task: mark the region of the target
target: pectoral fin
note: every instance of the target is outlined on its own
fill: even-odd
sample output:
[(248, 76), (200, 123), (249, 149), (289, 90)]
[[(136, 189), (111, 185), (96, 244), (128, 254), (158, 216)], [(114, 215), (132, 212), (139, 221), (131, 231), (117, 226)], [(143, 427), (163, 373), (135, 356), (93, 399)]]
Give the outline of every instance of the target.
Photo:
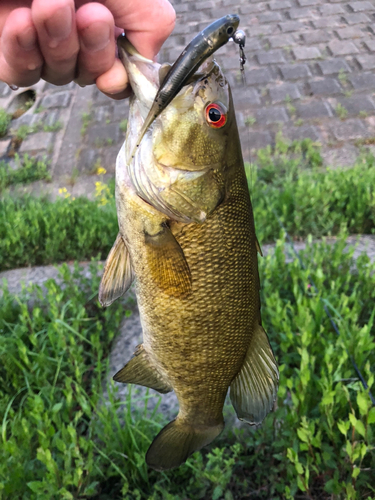
[(120, 233), (119, 233), (113, 246), (107, 258), (103, 275), (99, 289), (99, 301), (103, 307), (107, 307), (126, 292), (134, 280), (134, 276), (131, 265), (129, 253)]
[(165, 225), (161, 225), (161, 231), (154, 235), (145, 233), (145, 240), (147, 251), (147, 261), (149, 272), (159, 288), (164, 292), (174, 297), (181, 298), (190, 293), (191, 289), (191, 273), (183, 252), (179, 244), (173, 235), (170, 229)]
[(242, 368), (233, 381), (230, 387), (230, 397), (236, 412), (239, 419), (251, 424), (260, 424), (268, 413), (270, 412), (276, 399), (279, 376), (277, 365), (265, 331), (261, 325), (257, 325), (250, 345), (247, 352)]
[(151, 362), (146, 352), (141, 345), (135, 353), (135, 356), (119, 371), (114, 375), (113, 379), (118, 382), (127, 383), (132, 383), (151, 388), (161, 393), (167, 393), (173, 390), (170, 384), (166, 379)]

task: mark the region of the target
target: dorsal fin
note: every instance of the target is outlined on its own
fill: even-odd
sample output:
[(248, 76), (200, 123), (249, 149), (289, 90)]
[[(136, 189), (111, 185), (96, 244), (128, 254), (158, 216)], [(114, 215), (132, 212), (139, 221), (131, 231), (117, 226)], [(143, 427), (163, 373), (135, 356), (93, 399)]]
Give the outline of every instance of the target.
[(99, 289), (99, 301), (103, 307), (107, 307), (126, 292), (134, 280), (134, 274), (131, 265), (130, 256), (127, 248), (122, 238), (120, 232), (107, 258), (103, 275)]

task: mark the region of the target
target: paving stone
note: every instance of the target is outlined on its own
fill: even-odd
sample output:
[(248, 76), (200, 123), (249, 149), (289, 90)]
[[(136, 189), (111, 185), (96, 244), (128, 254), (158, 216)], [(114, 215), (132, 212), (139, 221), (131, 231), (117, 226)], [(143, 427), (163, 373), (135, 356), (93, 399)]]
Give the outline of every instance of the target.
[(309, 60), (321, 57), (321, 53), (319, 49), (316, 47), (295, 47), (293, 50), (294, 57), (298, 60)]
[(45, 96), (42, 100), (40, 104), (41, 107), (44, 108), (48, 109), (56, 107), (60, 107), (65, 108), (69, 105), (71, 97), (71, 93), (68, 91), (64, 91), (62, 92), (56, 92)]
[(303, 33), (302, 36), (303, 40), (308, 44), (314, 44), (325, 43), (329, 41), (332, 37), (326, 30), (314, 30), (314, 31)]
[(11, 90), (7, 84), (3, 82), (0, 82), (0, 97), (6, 97), (9, 93), (10, 95)]
[(271, 134), (267, 131), (249, 131), (248, 133), (248, 137), (249, 137), (248, 141), (250, 145), (250, 149), (260, 149), (264, 148), (273, 143), (273, 140)]
[(301, 22), (297, 21), (286, 21), (288, 22), (279, 23), (279, 26), (282, 32), (284, 33), (298, 31), (302, 31), (309, 28), (306, 25)]
[(348, 112), (348, 115), (355, 116), (359, 115), (362, 111), (368, 114), (373, 114), (375, 110), (375, 106), (374, 102), (372, 98), (368, 96), (357, 95), (349, 98), (339, 98), (338, 101)]
[(267, 4), (258, 2), (256, 4), (252, 4), (248, 3), (244, 5), (241, 5), (239, 10), (241, 15), (242, 14), (244, 15), (249, 14), (255, 14), (263, 11), (267, 9)]
[(365, 43), (366, 48), (370, 51), (375, 51), (375, 40), (367, 40)]
[(352, 167), (355, 163), (359, 155), (359, 150), (353, 145), (347, 145), (335, 149), (331, 148), (327, 150), (322, 149), (321, 154), (324, 164), (331, 168), (341, 168)]
[(351, 2), (348, 4), (350, 8), (353, 12), (357, 12), (368, 11), (374, 10), (374, 6), (371, 2), (367, 1), (359, 1), (357, 2)]
[(375, 68), (375, 55), (363, 55), (355, 57), (358, 63), (359, 63), (361, 68), (364, 70), (371, 70)]
[(49, 91), (56, 92), (69, 91), (73, 90), (77, 87), (76, 86), (75, 82), (71, 82), (69, 83), (64, 85), (60, 85), (58, 86), (51, 83), (46, 83), (46, 85), (44, 89), (44, 91)]
[(303, 125), (299, 127), (294, 126), (288, 127), (284, 132), (283, 130), (283, 135), (288, 139), (292, 141), (298, 140), (296, 141), (302, 140), (308, 138), (314, 141), (320, 141), (321, 138), (318, 130), (315, 126), (307, 125)]
[(323, 17), (324, 16), (328, 16), (340, 14), (345, 14), (346, 12), (343, 7), (339, 4), (325, 4), (321, 6), (320, 5), (319, 10)]
[(291, 2), (287, 0), (274, 0), (269, 3), (270, 10), (279, 10), (289, 8), (293, 7), (292, 6)]
[(21, 154), (26, 153), (31, 153), (39, 151), (44, 151), (49, 150), (53, 147), (53, 143), (54, 133), (50, 132), (37, 132), (26, 137), (23, 141), (20, 147), (19, 151)]
[(286, 65), (282, 66), (279, 68), (282, 75), (285, 80), (294, 80), (301, 79), (312, 75), (308, 66), (309, 65), (303, 64), (289, 64), (291, 65)]
[(291, 46), (295, 43), (291, 35), (274, 35), (276, 36), (272, 36), (268, 37), (268, 41), (271, 47), (274, 48), (280, 48), (284, 47)]
[(109, 142), (117, 143), (120, 139), (121, 133), (118, 123), (112, 123), (105, 125), (95, 125), (89, 128), (87, 135), (89, 143), (94, 145), (98, 147), (109, 145)]
[(41, 122), (42, 120), (43, 124), (49, 127), (54, 125), (58, 122), (60, 115), (60, 110), (58, 109), (52, 109), (51, 111), (43, 113), (41, 117)]
[(368, 131), (366, 127), (362, 121), (358, 119), (350, 119), (343, 122), (341, 121), (333, 125), (331, 129), (334, 136), (336, 140), (341, 141), (353, 140), (362, 138), (368, 135)]
[(112, 117), (112, 121), (117, 122), (119, 122), (123, 120), (128, 118), (129, 110), (129, 104), (128, 100), (122, 100), (120, 101), (115, 101), (114, 105), (114, 109)]
[(36, 114), (29, 112), (27, 112), (19, 117), (18, 119), (12, 120), (11, 124), (11, 128), (15, 130), (17, 130), (21, 125), (25, 125), (30, 126), (34, 125), (41, 120), (40, 113)]
[(262, 68), (258, 69), (254, 69), (248, 70), (247, 74), (246, 75), (246, 81), (248, 85), (256, 85), (265, 83), (269, 83), (272, 79), (271, 73), (270, 72), (268, 68)]
[(105, 124), (106, 120), (111, 120), (113, 112), (113, 106), (110, 102), (108, 104), (100, 106), (96, 106), (93, 111), (94, 111), (94, 121), (97, 122)]
[(331, 17), (324, 17), (319, 19), (315, 19), (311, 21), (315, 29), (320, 29), (326, 28), (331, 29), (337, 27), (341, 27), (343, 23), (342, 22), (341, 17), (333, 16)]
[(289, 17), (293, 20), (297, 19), (310, 18), (311, 18), (311, 9), (308, 7), (304, 8), (294, 8), (290, 9), (289, 13)]
[(298, 99), (302, 96), (301, 95), (298, 89), (297, 85), (288, 83), (283, 83), (275, 87), (269, 89), (269, 93), (270, 95), (272, 104), (279, 103), (284, 101), (289, 98), (293, 100)]
[(317, 63), (318, 66), (321, 72), (324, 76), (334, 74), (341, 72), (351, 72), (351, 70), (349, 66), (344, 59), (331, 59), (330, 60), (322, 61)]
[(350, 27), (340, 29), (336, 30), (338, 37), (342, 40), (358, 38), (362, 38), (366, 35), (363, 30), (359, 27), (350, 26)]
[(285, 62), (284, 56), (282, 50), (268, 50), (270, 51), (265, 51), (257, 54), (257, 57), (259, 64), (264, 65), (270, 64), (281, 63)]
[(289, 121), (289, 118), (285, 108), (283, 107), (274, 107), (270, 108), (265, 108), (261, 110), (257, 111), (255, 115), (257, 124), (266, 125), (273, 124), (271, 123), (285, 122)]
[(350, 25), (365, 23), (371, 22), (371, 20), (366, 14), (360, 13), (356, 13), (352, 14), (346, 14), (344, 17), (345, 21)]
[(261, 24), (259, 25), (252, 25), (247, 29), (245, 29), (246, 35), (250, 37), (254, 37), (277, 34), (275, 32), (275, 26), (271, 24)]
[(267, 12), (260, 14), (258, 17), (259, 22), (261, 23), (265, 23), (278, 22), (283, 20), (283, 19), (282, 15), (278, 12)]
[(298, 0), (297, 2), (301, 7), (308, 6), (314, 6), (320, 4), (322, 0)]
[(6, 153), (10, 144), (11, 140), (12, 139), (8, 139), (6, 140), (1, 140), (0, 143), (0, 157), (4, 156)]
[(79, 157), (79, 161), (78, 163), (80, 172), (92, 174), (94, 171), (94, 167), (97, 162), (99, 158), (98, 152), (95, 148), (89, 147), (91, 148), (84, 148)]
[(374, 89), (375, 87), (375, 75), (371, 73), (362, 73), (360, 74), (354, 75), (350, 77), (349, 76), (349, 80), (353, 86), (355, 90)]
[(304, 104), (297, 104), (296, 109), (298, 117), (305, 119), (316, 119), (332, 117), (333, 115), (331, 108), (328, 103), (324, 102), (317, 102), (315, 101), (310, 103)]
[(340, 56), (344, 55), (355, 54), (359, 52), (358, 48), (356, 47), (354, 43), (350, 41), (346, 41), (332, 40), (328, 45), (329, 49), (331, 52), (333, 56)]
[(337, 80), (330, 78), (325, 78), (325, 79), (313, 81), (310, 81), (309, 84), (312, 95), (323, 96), (334, 94), (336, 94), (342, 91), (342, 89)]
[(248, 88), (245, 93), (246, 99), (249, 105), (259, 105), (261, 104), (261, 100), (260, 99), (259, 94), (256, 90), (252, 88)]

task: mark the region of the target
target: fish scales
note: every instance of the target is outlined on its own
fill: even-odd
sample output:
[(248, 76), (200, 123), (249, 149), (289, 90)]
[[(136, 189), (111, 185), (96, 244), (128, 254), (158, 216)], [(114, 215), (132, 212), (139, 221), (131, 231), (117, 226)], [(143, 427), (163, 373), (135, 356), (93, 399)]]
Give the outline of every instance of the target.
[[(132, 47), (126, 42), (123, 48), (123, 60), (136, 95), (132, 99), (127, 138), (119, 154), (116, 167), (116, 199), (119, 224), (119, 235), (107, 260), (99, 294), (102, 304), (108, 305), (125, 291), (134, 280), (143, 333), (143, 343), (129, 362), (114, 377), (116, 381), (143, 385), (164, 393), (175, 390), (180, 406), (178, 416), (158, 434), (146, 455), (146, 462), (156, 470), (167, 470), (179, 466), (195, 451), (210, 443), (224, 429), (223, 406), (229, 387), (231, 400), (240, 419), (251, 424), (259, 424), (271, 409), (276, 398), (278, 370), (267, 336), (261, 325), (257, 255), (260, 250), (256, 237), (253, 217), (230, 88), (216, 62), (209, 62), (202, 66), (196, 80), (184, 87), (147, 130), (133, 157), (132, 153), (159, 84), (158, 77), (159, 65), (137, 55)], [(147, 77), (148, 94), (142, 82)]]

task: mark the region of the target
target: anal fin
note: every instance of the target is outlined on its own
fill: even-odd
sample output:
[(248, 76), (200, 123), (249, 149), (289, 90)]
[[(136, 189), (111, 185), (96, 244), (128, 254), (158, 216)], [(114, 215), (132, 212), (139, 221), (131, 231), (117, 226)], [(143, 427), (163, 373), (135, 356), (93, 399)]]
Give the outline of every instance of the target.
[(122, 238), (120, 232), (107, 258), (103, 275), (99, 289), (99, 301), (103, 307), (107, 307), (126, 292), (134, 280), (134, 275), (131, 264), (129, 252)]
[(269, 343), (267, 335), (262, 326), (257, 324), (242, 367), (240, 371), (234, 379), (230, 387), (230, 398), (239, 419), (253, 425), (261, 423), (266, 416), (271, 410), (276, 399), (278, 386), (279, 374), (276, 361)]
[(151, 388), (161, 393), (167, 393), (172, 391), (173, 389), (170, 384), (154, 365), (151, 362), (147, 354), (142, 345), (137, 350), (134, 357), (119, 371), (114, 375), (113, 379), (118, 382), (127, 383), (131, 383)]

